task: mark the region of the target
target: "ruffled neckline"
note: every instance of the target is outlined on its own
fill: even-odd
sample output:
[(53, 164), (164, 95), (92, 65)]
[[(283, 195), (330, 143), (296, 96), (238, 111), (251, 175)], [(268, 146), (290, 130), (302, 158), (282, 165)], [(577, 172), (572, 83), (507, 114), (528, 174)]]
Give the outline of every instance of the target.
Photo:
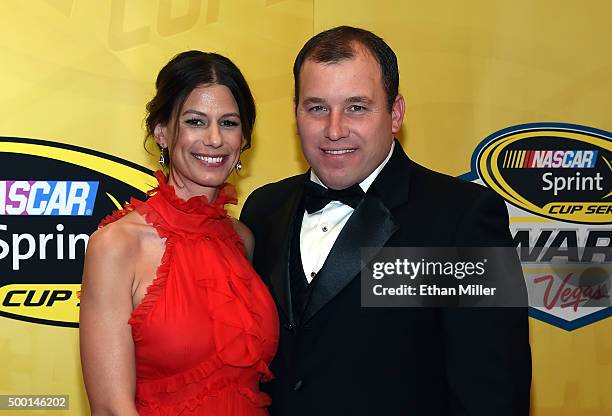
[(179, 198), (176, 194), (174, 186), (168, 183), (166, 176), (161, 170), (155, 171), (155, 176), (158, 182), (158, 186), (147, 193), (150, 195), (161, 195), (175, 210), (188, 214), (195, 214), (206, 215), (215, 218), (221, 218), (227, 215), (224, 205), (229, 204), (237, 205), (237, 200), (236, 192), (234, 186), (228, 183), (224, 183), (219, 189), (217, 196), (212, 202), (209, 202), (207, 197), (203, 195), (199, 196), (194, 196), (186, 200)]
[(185, 201), (177, 196), (173, 185), (168, 184), (166, 177), (160, 170), (154, 173), (159, 185), (148, 192), (149, 197), (144, 203), (133, 198), (127, 209), (131, 210), (135, 209), (142, 214), (150, 209), (155, 210), (158, 226), (174, 233), (187, 237), (191, 236), (196, 237), (204, 235), (216, 236), (223, 238), (233, 238), (235, 233), (224, 204), (237, 204), (236, 194), (234, 186), (226, 183), (221, 186), (215, 199), (211, 204), (206, 196), (194, 196)]

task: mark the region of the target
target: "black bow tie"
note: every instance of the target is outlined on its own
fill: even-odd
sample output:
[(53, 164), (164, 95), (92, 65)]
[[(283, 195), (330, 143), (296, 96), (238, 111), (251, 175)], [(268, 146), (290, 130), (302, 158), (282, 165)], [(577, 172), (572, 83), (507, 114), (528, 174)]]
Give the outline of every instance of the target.
[(304, 193), (305, 209), (310, 214), (320, 210), (332, 201), (338, 201), (355, 209), (365, 194), (361, 187), (357, 184), (345, 189), (339, 190), (328, 189), (309, 180), (305, 185)]

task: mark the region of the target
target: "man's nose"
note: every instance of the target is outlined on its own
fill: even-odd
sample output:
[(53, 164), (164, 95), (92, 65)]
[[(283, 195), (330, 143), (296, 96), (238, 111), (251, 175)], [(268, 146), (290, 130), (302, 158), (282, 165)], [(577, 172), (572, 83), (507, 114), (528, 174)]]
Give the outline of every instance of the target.
[(346, 121), (342, 112), (336, 111), (332, 111), (329, 116), (328, 121), (326, 128), (325, 134), (328, 139), (335, 141), (348, 136), (349, 130)]

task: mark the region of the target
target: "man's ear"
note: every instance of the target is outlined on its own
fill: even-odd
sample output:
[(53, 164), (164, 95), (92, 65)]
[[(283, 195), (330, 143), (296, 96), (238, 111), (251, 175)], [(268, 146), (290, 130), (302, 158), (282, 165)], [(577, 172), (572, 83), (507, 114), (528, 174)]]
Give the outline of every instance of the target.
[(405, 110), (405, 102), (403, 96), (400, 94), (398, 94), (395, 99), (391, 109), (392, 123), (392, 132), (395, 136), (400, 131), (403, 121)]
[(166, 126), (161, 124), (157, 124), (154, 129), (154, 137), (157, 144), (162, 148), (167, 148), (168, 146), (167, 137), (167, 130)]
[(299, 125), (297, 118), (297, 108), (298, 104), (297, 97), (294, 96), (293, 99), (294, 120), (295, 124), (296, 132), (298, 136), (300, 136), (300, 132)]

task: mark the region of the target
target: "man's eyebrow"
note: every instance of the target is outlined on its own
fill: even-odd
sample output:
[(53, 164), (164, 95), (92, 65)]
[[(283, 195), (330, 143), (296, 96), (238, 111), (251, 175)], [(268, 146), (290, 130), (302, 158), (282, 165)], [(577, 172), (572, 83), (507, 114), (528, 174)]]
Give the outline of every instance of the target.
[(306, 97), (302, 102), (303, 105), (307, 105), (324, 103), (326, 101), (322, 98), (316, 97)]
[(369, 98), (365, 96), (352, 96), (354, 97), (350, 97), (345, 100), (348, 103), (370, 103), (372, 100)]

